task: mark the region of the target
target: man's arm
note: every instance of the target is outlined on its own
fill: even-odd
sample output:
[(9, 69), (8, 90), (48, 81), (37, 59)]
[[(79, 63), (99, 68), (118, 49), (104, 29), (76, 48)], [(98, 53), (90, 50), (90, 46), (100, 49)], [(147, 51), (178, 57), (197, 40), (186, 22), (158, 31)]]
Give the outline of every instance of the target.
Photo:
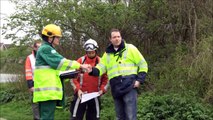
[[(78, 80), (79, 78), (80, 80), (80, 75), (82, 74), (78, 74), (78, 77), (70, 80), (72, 86), (74, 90), (74, 94), (75, 93), (79, 92), (77, 91), (80, 90), (80, 84)], [(80, 57), (77, 61), (77, 62), (81, 64), (82, 62)]]
[(146, 61), (145, 59), (138, 49), (133, 45), (130, 47), (132, 48), (131, 51), (131, 56), (132, 54), (131, 59), (132, 57), (135, 63), (138, 67), (138, 70), (137, 79), (135, 79), (141, 83), (144, 83), (146, 75), (148, 70), (148, 66)]
[(102, 75), (101, 78), (101, 82), (100, 89), (103, 93), (102, 94), (106, 92), (108, 88), (108, 78), (106, 73)]
[(27, 57), (25, 63), (25, 78), (27, 82), (28, 87), (29, 89), (33, 87), (34, 86), (33, 79), (33, 75), (32, 71), (33, 73), (32, 69), (30, 59), (31, 58)]
[(141, 83), (144, 83), (146, 76), (147, 73), (145, 72), (139, 72), (137, 76), (137, 80)]
[(91, 67), (89, 71), (88, 70), (89, 74), (89, 75), (94, 76), (99, 76), (100, 73), (99, 69), (98, 69), (95, 67)]

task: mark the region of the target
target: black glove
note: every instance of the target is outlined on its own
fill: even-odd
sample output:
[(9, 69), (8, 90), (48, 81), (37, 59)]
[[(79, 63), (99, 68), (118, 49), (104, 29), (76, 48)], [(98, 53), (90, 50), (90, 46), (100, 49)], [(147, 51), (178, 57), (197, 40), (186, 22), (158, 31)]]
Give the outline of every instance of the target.
[(34, 82), (31, 78), (31, 80), (27, 80), (27, 84), (29, 89), (32, 87), (34, 87)]

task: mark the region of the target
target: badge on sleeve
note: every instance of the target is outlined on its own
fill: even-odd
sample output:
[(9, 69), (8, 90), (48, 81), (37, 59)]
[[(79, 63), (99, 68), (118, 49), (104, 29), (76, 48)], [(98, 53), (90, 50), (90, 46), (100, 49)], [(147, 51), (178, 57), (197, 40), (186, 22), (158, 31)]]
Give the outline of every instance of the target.
[(51, 50), (52, 55), (53, 54), (56, 53), (56, 50)]

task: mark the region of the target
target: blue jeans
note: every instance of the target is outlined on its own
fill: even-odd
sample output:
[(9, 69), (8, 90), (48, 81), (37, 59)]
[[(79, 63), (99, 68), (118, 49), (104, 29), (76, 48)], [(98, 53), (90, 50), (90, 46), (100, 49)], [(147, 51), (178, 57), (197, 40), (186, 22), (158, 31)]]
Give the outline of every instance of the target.
[(136, 120), (137, 118), (137, 93), (136, 89), (133, 89), (127, 93), (123, 96), (118, 98), (114, 98), (115, 109), (116, 113), (116, 120)]

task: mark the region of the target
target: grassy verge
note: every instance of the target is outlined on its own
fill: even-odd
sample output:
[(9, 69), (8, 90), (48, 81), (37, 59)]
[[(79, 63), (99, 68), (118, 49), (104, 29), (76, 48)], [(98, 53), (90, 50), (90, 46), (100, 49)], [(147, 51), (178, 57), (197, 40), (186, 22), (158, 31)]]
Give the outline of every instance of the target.
[[(19, 101), (15, 100), (16, 101), (11, 101), (6, 103), (0, 104), (0, 118), (4, 118), (8, 120), (28, 120), (33, 119), (32, 116), (32, 111), (31, 107), (30, 100), (23, 100)], [(101, 106), (101, 116), (102, 120), (109, 120), (114, 119), (115, 114), (114, 109), (113, 102), (111, 98), (107, 95), (106, 97), (101, 98), (102, 103)], [(70, 118), (69, 105), (67, 105), (65, 109), (56, 109), (55, 114), (55, 120), (69, 120)]]
[[(1, 118), (4, 118), (8, 120), (28, 120), (33, 119), (32, 114), (31, 106), (29, 102), (27, 101), (13, 101), (8, 103), (2, 104), (0, 106), (1, 110), (0, 111), (1, 114), (0, 115)], [(70, 114), (68, 110), (56, 109), (55, 114), (55, 120), (69, 120), (69, 118)]]
[[(169, 92), (167, 93), (157, 94), (153, 92), (142, 92), (138, 97), (138, 112), (137, 116), (139, 120), (159, 120), (163, 119), (168, 120), (168, 119), (173, 120), (213, 120), (213, 106), (204, 102), (199, 98), (190, 94), (191, 93), (181, 95), (176, 93)], [(30, 100), (29, 93), (25, 92), (28, 91), (23, 89), (19, 89), (24, 87), (18, 81), (17, 83), (13, 83), (1, 85), (0, 94), (0, 118), (4, 118), (8, 120), (28, 120), (32, 119), (32, 113)], [(111, 95), (109, 90), (109, 92), (101, 97), (101, 112), (100, 114), (101, 120), (114, 120), (115, 116), (114, 103)], [(56, 109), (55, 114), (55, 120), (69, 120), (70, 117), (69, 106), (72, 100), (72, 94), (70, 93), (66, 97), (66, 109)], [(18, 85), (20, 87), (14, 87)]]
[[(182, 120), (182, 119), (189, 120), (189, 119), (194, 120), (213, 120), (213, 106), (210, 106), (199, 101), (195, 98), (188, 96), (183, 96), (176, 94), (161, 95), (157, 95), (152, 93), (148, 93), (146, 94), (140, 95), (138, 99), (138, 113), (137, 115), (139, 120), (159, 120), (163, 119)], [(12, 101), (7, 103), (1, 104), (0, 105), (1, 110), (0, 111), (0, 118), (4, 118), (8, 120), (28, 120), (32, 119), (32, 116), (31, 105), (28, 100), (26, 101), (22, 100), (24, 101)], [(107, 95), (102, 97), (101, 112), (100, 117), (101, 115), (101, 120), (114, 120), (115, 118), (114, 104), (108, 93)], [(55, 114), (55, 120), (69, 120), (70, 116), (69, 108), (69, 104), (65, 109), (56, 109)]]
[[(30, 96), (27, 89), (26, 83), (27, 82), (22, 79), (24, 78), (20, 78), (17, 82), (4, 83), (0, 83), (0, 118), (4, 118), (8, 120), (27, 120), (32, 119), (32, 110), (30, 100)], [(113, 120), (115, 115), (113, 101), (111, 96), (110, 91), (109, 92), (101, 97), (101, 110), (100, 117), (101, 115), (101, 120), (108, 120), (112, 119)], [(55, 114), (55, 120), (69, 120), (70, 116), (69, 107), (72, 100), (72, 96), (73, 94), (70, 86), (67, 84), (65, 91), (66, 97), (66, 108), (64, 109), (56, 109)]]

